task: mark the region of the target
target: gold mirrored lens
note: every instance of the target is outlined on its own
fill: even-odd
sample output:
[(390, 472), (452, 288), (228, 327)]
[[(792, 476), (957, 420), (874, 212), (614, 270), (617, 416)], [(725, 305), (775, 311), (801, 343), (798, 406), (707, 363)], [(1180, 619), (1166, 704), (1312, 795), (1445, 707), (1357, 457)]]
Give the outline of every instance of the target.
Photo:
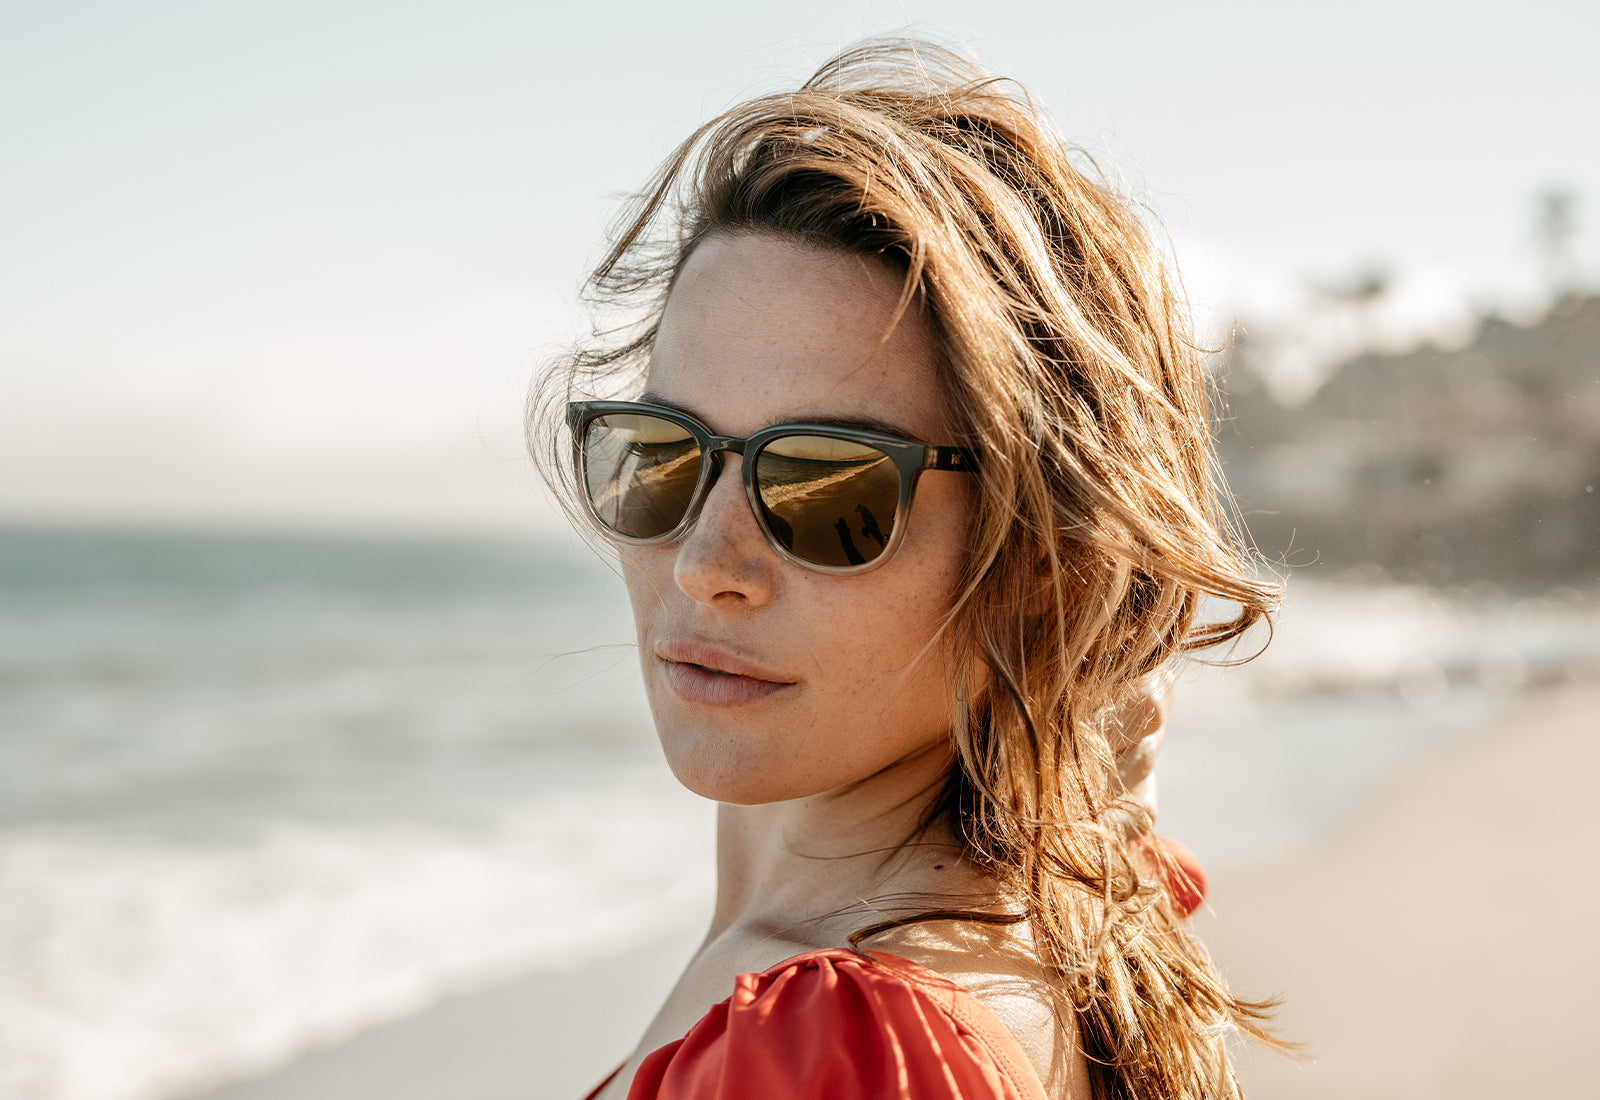
[(700, 476), (701, 451), (691, 432), (670, 420), (644, 414), (608, 414), (591, 420), (582, 439), (583, 477), (588, 498), (600, 522), (619, 536), (641, 539), (657, 538), (670, 532), (684, 519)]
[(817, 564), (831, 566), (863, 565), (882, 555), (893, 530), (900, 489), (900, 474), (889, 455), (868, 445), (826, 436), (797, 435), (779, 438), (763, 449), (758, 457), (755, 476), (767, 526), (778, 543), (798, 557)]

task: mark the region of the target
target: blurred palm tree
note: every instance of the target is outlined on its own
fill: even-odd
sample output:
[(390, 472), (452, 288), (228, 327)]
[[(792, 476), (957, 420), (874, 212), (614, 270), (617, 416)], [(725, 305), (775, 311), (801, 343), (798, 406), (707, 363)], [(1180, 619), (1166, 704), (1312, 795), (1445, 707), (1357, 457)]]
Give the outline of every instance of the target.
[(1552, 299), (1558, 300), (1577, 289), (1577, 266), (1575, 256), (1578, 196), (1574, 190), (1560, 185), (1550, 185), (1536, 194), (1535, 233)]
[(1395, 281), (1392, 271), (1383, 262), (1371, 261), (1357, 267), (1343, 277), (1311, 280), (1307, 285), (1314, 302), (1319, 306), (1342, 315), (1354, 348), (1368, 348), (1377, 341), (1377, 316), (1381, 307), (1393, 289)]

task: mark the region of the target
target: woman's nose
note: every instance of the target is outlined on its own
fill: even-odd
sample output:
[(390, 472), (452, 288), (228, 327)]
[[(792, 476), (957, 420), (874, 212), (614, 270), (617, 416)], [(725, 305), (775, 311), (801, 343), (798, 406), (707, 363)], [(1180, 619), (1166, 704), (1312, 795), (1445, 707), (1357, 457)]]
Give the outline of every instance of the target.
[(780, 561), (766, 541), (748, 502), (741, 476), (739, 455), (724, 454), (720, 467), (716, 471), (696, 521), (678, 544), (673, 578), (682, 591), (700, 604), (723, 605), (736, 601), (760, 607), (770, 601)]

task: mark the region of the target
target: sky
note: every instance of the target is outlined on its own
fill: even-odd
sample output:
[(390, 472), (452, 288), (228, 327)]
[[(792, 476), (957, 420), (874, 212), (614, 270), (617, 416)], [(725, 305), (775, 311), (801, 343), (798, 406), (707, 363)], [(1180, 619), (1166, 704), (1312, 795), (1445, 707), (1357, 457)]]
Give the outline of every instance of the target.
[(678, 4), (352, 1), (0, 3), (0, 521), (463, 532), (550, 530), (554, 520), (522, 451), (521, 401), (548, 349), (583, 329), (576, 291), (625, 195), (698, 123), (748, 95), (794, 86), (836, 49), (866, 34), (912, 30), (965, 48), (1030, 88), (1067, 137), (1111, 172), (1169, 238), (1203, 329), (1284, 335), (1284, 389), (1306, 386), (1345, 330), (1310, 291), (1381, 266), (1394, 287), (1369, 331), (1392, 343), (1463, 336), (1474, 310), (1536, 311), (1546, 286), (1533, 233), (1536, 193), (1556, 186), (1577, 195), (1576, 260), (1592, 286), (1600, 277), (1600, 7), (1575, 0), (1511, 2), (989, 3), (681, 0)]

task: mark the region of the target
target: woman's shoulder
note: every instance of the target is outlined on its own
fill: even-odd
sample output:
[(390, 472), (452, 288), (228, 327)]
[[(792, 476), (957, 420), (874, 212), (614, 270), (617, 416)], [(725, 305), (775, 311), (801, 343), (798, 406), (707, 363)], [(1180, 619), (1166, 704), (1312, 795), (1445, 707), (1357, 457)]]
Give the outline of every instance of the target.
[(961, 921), (918, 922), (892, 930), (877, 938), (874, 943), (959, 987), (994, 1019), (1023, 1055), (1049, 1094), (1080, 1097), (1089, 1095), (1088, 1067), (1081, 1052), (1075, 1012), (1059, 1018), (1058, 983), (1038, 960), (1025, 924)]
[(631, 1098), (724, 1097), (759, 1095), (777, 1100), (806, 1098), (973, 1097), (1043, 1100), (1044, 1093), (1029, 1057), (996, 1015), (960, 984), (911, 959), (884, 952), (823, 949), (799, 954), (760, 972), (739, 975), (731, 995), (705, 1015), (684, 1037), (653, 1052), (640, 1066), (629, 1094)]

